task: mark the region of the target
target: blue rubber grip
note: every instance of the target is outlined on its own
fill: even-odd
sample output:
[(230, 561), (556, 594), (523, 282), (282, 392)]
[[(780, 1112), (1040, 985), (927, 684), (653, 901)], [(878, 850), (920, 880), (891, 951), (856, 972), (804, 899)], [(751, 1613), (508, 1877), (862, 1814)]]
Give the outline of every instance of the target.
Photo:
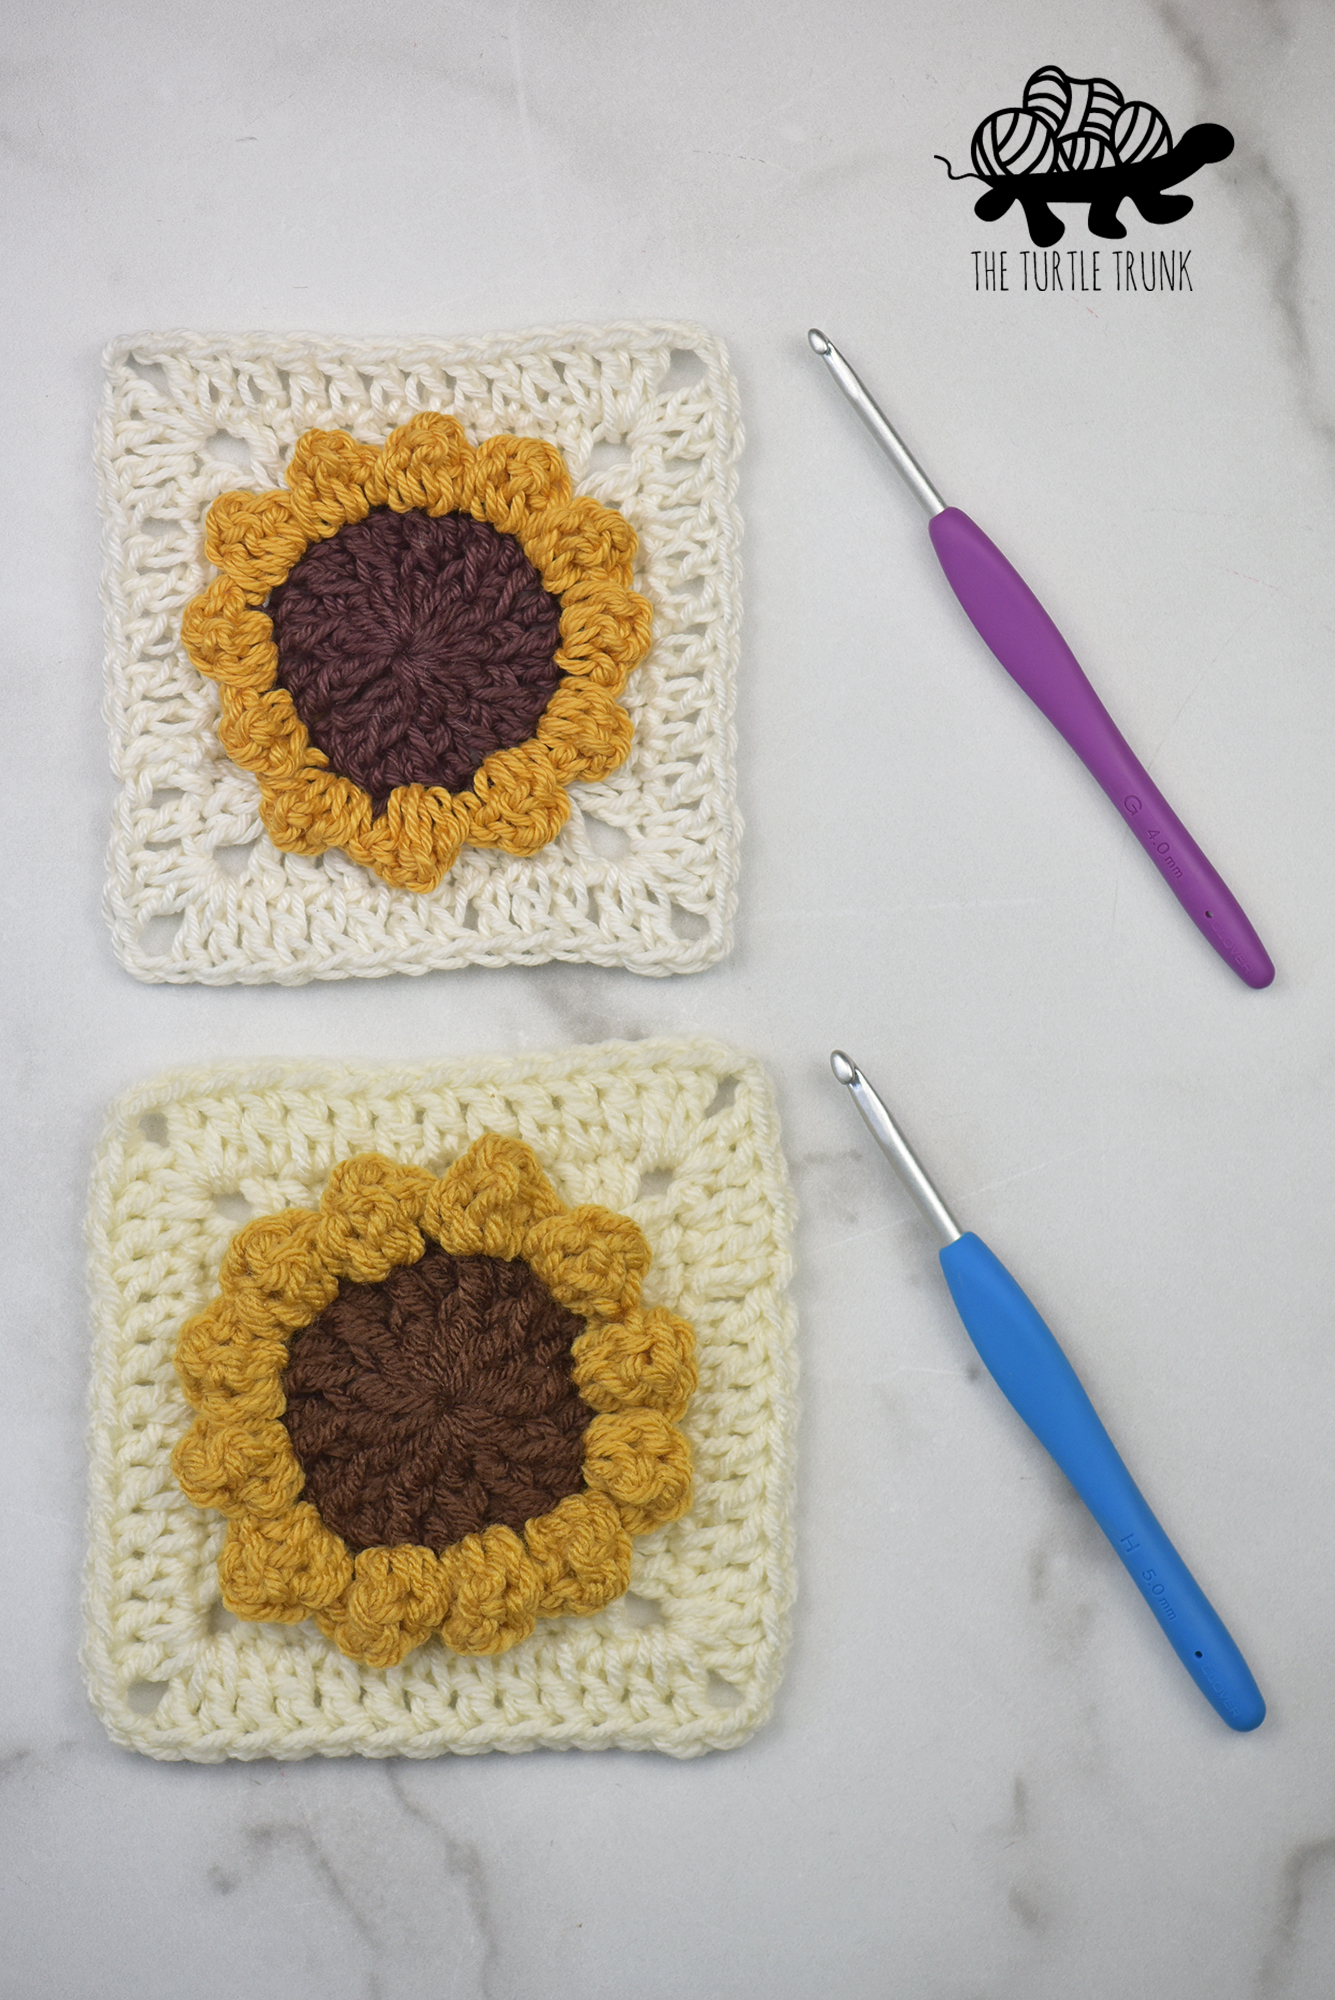
[(968, 1232), (940, 1251), (940, 1261), (958, 1313), (978, 1353), (1005, 1395), (1074, 1486), (1158, 1618), (1163, 1631), (1195, 1683), (1226, 1723), (1239, 1732), (1255, 1729), (1265, 1717), (1265, 1703), (1241, 1653), (1140, 1493), (1054, 1335), (1006, 1269), (978, 1237)]

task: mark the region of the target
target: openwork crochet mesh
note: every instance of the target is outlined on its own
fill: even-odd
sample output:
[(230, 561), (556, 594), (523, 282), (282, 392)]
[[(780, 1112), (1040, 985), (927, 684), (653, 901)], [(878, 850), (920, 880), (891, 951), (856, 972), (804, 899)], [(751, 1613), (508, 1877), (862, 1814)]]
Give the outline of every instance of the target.
[[(743, 1742), (769, 1713), (781, 1668), (791, 1593), (791, 1465), (795, 1369), (789, 1279), (791, 1207), (769, 1084), (756, 1062), (711, 1042), (689, 1038), (448, 1063), (426, 1071), (280, 1062), (165, 1076), (114, 1105), (95, 1170), (90, 1221), (94, 1301), (90, 1537), (85, 1599), (84, 1665), (92, 1701), (116, 1742), (167, 1759), (433, 1754), (547, 1746), (656, 1748), (682, 1757)], [(222, 1610), (217, 1569), (225, 1522), (186, 1499), (171, 1471), (170, 1454), (192, 1419), (172, 1363), (179, 1327), (214, 1295), (223, 1251), (243, 1215), (317, 1204), (334, 1163), (371, 1150), (439, 1174), (486, 1130), (526, 1141), (565, 1202), (597, 1202), (634, 1218), (653, 1250), (644, 1299), (688, 1315), (696, 1331), (700, 1384), (683, 1421), (695, 1470), (695, 1499), (687, 1516), (635, 1540), (630, 1595), (589, 1616), (543, 1620), (531, 1637), (493, 1658), (455, 1654), (435, 1638), (390, 1670), (353, 1662), (312, 1625), (244, 1624)]]
[[(663, 323), (562, 329), (452, 343), (358, 343), (299, 336), (143, 335), (109, 347), (96, 453), (103, 506), (108, 716), (117, 779), (106, 905), (117, 956), (135, 976), (151, 981), (281, 984), (468, 965), (574, 959), (655, 974), (700, 970), (730, 949), (738, 856), (732, 712), (739, 620), (735, 462), (741, 440), (735, 386), (720, 344), (697, 327)], [(218, 689), (190, 663), (180, 641), (181, 612), (212, 575), (203, 553), (204, 514), (222, 491), (279, 487), (295, 439), (309, 429), (341, 429), (375, 445), (424, 408), (455, 415), (473, 440), (506, 432), (549, 439), (564, 455), (578, 490), (624, 512), (640, 543), (634, 585), (653, 605), (654, 643), (621, 697), (635, 728), (629, 757), (609, 778), (572, 787), (572, 816), (558, 836), (531, 858), (467, 847), (437, 889), (425, 895), (389, 887), (336, 849), (314, 857), (281, 853), (262, 830), (257, 780), (228, 759), (218, 739)]]

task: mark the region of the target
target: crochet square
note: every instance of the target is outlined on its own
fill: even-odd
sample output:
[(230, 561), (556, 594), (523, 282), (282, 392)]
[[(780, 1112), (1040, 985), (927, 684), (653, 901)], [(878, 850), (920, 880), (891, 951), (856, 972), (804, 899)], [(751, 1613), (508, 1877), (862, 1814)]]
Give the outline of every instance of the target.
[[(735, 460), (741, 444), (735, 385), (720, 343), (695, 326), (650, 323), (558, 329), (455, 342), (365, 343), (302, 336), (141, 335), (111, 345), (96, 450), (103, 516), (107, 711), (117, 780), (105, 905), (118, 959), (139, 979), (183, 983), (282, 983), (564, 958), (660, 975), (702, 969), (730, 949), (738, 846), (732, 714), (739, 625)], [(262, 827), (259, 779), (230, 760), (219, 741), (219, 688), (194, 667), (181, 642), (181, 613), (214, 574), (204, 555), (204, 516), (223, 491), (281, 487), (294, 443), (308, 429), (341, 429), (375, 447), (425, 409), (455, 416), (474, 442), (505, 432), (549, 441), (563, 454), (578, 491), (624, 513), (639, 539), (633, 586), (653, 607), (653, 643), (620, 698), (635, 728), (627, 760), (602, 780), (571, 785), (571, 817), (549, 844), (528, 857), (467, 846), (434, 891), (393, 888), (336, 848), (313, 856), (280, 851)]]
[[(168, 1074), (114, 1104), (94, 1170), (90, 1222), (94, 1316), (90, 1444), (90, 1527), (83, 1662), (92, 1702), (115, 1742), (161, 1759), (427, 1755), (544, 1746), (655, 1748), (683, 1758), (744, 1741), (769, 1714), (781, 1669), (792, 1590), (791, 1493), (795, 1360), (788, 1293), (792, 1212), (770, 1085), (756, 1061), (707, 1040), (676, 1039), (447, 1063), (420, 1070), (283, 1062)], [(181, 1325), (215, 1295), (223, 1251), (241, 1220), (294, 1205), (315, 1207), (336, 1163), (368, 1150), (439, 1174), (486, 1130), (528, 1143), (563, 1201), (600, 1203), (635, 1219), (653, 1251), (644, 1300), (682, 1312), (695, 1326), (700, 1383), (682, 1423), (695, 1465), (695, 1500), (686, 1516), (635, 1540), (629, 1595), (590, 1615), (541, 1620), (532, 1635), (495, 1657), (455, 1654), (433, 1637), (394, 1668), (375, 1669), (348, 1658), (313, 1624), (245, 1623), (223, 1610), (217, 1569), (225, 1521), (184, 1497), (170, 1455), (193, 1418), (172, 1364)]]

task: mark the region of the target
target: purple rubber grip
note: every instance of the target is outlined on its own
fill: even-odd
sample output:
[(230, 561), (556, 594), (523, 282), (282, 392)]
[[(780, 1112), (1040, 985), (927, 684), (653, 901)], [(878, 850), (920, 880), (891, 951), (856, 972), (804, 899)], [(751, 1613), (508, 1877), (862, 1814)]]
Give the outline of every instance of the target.
[(1274, 978), (1274, 966), (1236, 898), (1160, 794), (1110, 718), (1069, 647), (1038, 600), (996, 547), (964, 512), (950, 507), (931, 518), (928, 529), (940, 563), (964, 610), (1000, 663), (1073, 748), (1145, 849), (1196, 926), (1225, 961), (1253, 988), (1266, 988)]

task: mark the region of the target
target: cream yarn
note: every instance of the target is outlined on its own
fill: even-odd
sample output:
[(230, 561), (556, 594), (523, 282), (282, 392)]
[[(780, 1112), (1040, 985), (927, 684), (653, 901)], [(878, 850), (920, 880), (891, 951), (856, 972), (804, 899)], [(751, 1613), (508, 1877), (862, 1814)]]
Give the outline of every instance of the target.
[[(757, 1062), (705, 1039), (674, 1039), (445, 1063), (420, 1070), (279, 1062), (173, 1073), (128, 1094), (113, 1107), (95, 1166), (90, 1217), (94, 1309), (90, 1530), (83, 1658), (91, 1698), (115, 1742), (167, 1759), (434, 1754), (548, 1746), (655, 1748), (683, 1757), (743, 1742), (769, 1713), (781, 1668), (792, 1591), (791, 1490), (795, 1363), (788, 1281), (792, 1211), (770, 1085)], [(222, 1611), (216, 1566), (224, 1522), (187, 1501), (170, 1471), (170, 1452), (192, 1419), (171, 1362), (180, 1323), (213, 1295), (223, 1248), (246, 1214), (315, 1203), (335, 1161), (370, 1149), (439, 1171), (486, 1129), (525, 1139), (566, 1201), (602, 1203), (637, 1220), (654, 1252), (645, 1300), (675, 1306), (696, 1326), (701, 1385), (683, 1422), (695, 1461), (696, 1499), (688, 1516), (636, 1541), (630, 1596), (591, 1616), (543, 1622), (533, 1636), (497, 1658), (458, 1657), (434, 1639), (393, 1670), (359, 1667), (313, 1627), (243, 1624)]]
[[(720, 342), (694, 325), (637, 323), (600, 328), (570, 327), (456, 342), (355, 342), (300, 335), (141, 335), (111, 344), (96, 450), (103, 513), (107, 715), (118, 782), (105, 905), (118, 958), (136, 976), (151, 981), (282, 984), (470, 965), (579, 960), (655, 974), (700, 970), (730, 949), (738, 844), (732, 714), (739, 622), (735, 459), (742, 444), (735, 385)], [(433, 893), (391, 889), (337, 850), (314, 858), (281, 853), (262, 831), (256, 779), (230, 762), (217, 739), (218, 690), (192, 666), (180, 643), (181, 611), (212, 575), (203, 553), (204, 514), (221, 491), (279, 486), (293, 442), (307, 428), (341, 428), (376, 445), (422, 408), (453, 413), (474, 440), (505, 431), (548, 439), (563, 452), (579, 490), (625, 512), (640, 541), (635, 585), (653, 604), (654, 642), (622, 698), (636, 731), (629, 759), (603, 782), (574, 786), (572, 817), (556, 839), (530, 859), (468, 848)]]

